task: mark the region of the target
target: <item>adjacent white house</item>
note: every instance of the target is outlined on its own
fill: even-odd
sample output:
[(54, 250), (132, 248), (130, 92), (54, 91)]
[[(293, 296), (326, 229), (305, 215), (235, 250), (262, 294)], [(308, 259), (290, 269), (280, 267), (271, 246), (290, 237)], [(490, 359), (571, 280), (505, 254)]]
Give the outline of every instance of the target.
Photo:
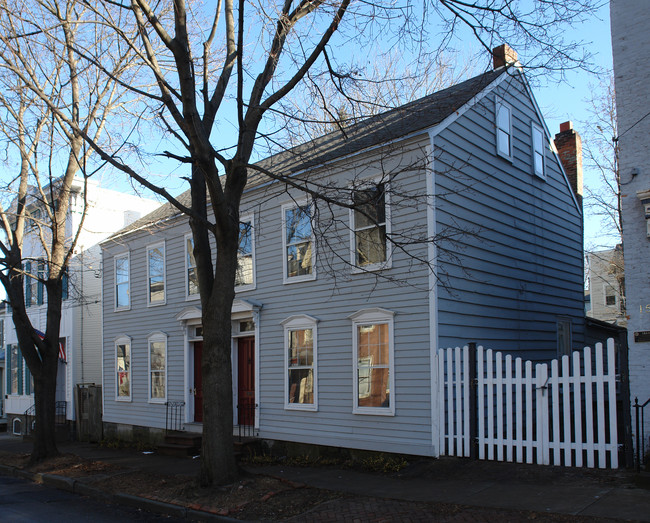
[[(56, 401), (65, 403), (63, 410), (68, 420), (75, 420), (75, 386), (81, 384), (101, 384), (101, 285), (102, 271), (100, 251), (98, 243), (112, 233), (159, 206), (157, 202), (103, 188), (97, 183), (89, 180), (84, 198), (84, 181), (76, 178), (73, 183), (70, 207), (66, 225), (67, 236), (79, 229), (85, 204), (87, 209), (74, 255), (70, 262), (64, 290)], [(5, 409), (8, 422), (8, 430), (18, 434), (24, 432), (25, 412), (33, 406), (33, 379), (21, 354), (11, 316), (11, 309), (8, 303), (0, 320), (4, 323), (5, 375)], [(28, 313), (35, 328), (45, 332), (46, 318), (46, 295), (43, 285), (33, 279), (25, 278), (25, 297)], [(43, 251), (35, 230), (26, 234), (23, 250), (25, 272), (36, 274), (43, 269), (43, 263), (38, 261)], [(38, 204), (33, 204), (32, 215), (38, 215)]]
[[(650, 271), (648, 261), (650, 257), (650, 142), (650, 55), (650, 35), (647, 30), (650, 19), (650, 8), (645, 0), (611, 0), (610, 11), (618, 127), (619, 167), (621, 191), (626, 300), (627, 304), (630, 384), (631, 399), (637, 398), (641, 404), (650, 399)], [(646, 406), (645, 427), (646, 438), (650, 437), (650, 417)]]
[(588, 316), (592, 318), (625, 327), (627, 323), (625, 300), (625, 276), (622, 245), (618, 245), (615, 249), (609, 249), (587, 253), (589, 297), (590, 302)]
[[(350, 200), (364, 203), (359, 210), (333, 208), (256, 174), (251, 176), (242, 200), (240, 262), (232, 320), (234, 427), (248, 426), (264, 439), (434, 456), (439, 454), (439, 403), (435, 360), (437, 348), (475, 342), (534, 360), (549, 360), (584, 344), (582, 233), (582, 211), (578, 186), (571, 185), (529, 86), (510, 48), (495, 49), (494, 69), (439, 92), (266, 159), (259, 165), (294, 177), (351, 187)], [(201, 432), (203, 396), (200, 361), (203, 348), (201, 317), (192, 240), (187, 218), (167, 204), (102, 242), (104, 434), (127, 437), (161, 438), (170, 402), (180, 409), (183, 430)], [(396, 246), (409, 237), (413, 242), (408, 249)]]

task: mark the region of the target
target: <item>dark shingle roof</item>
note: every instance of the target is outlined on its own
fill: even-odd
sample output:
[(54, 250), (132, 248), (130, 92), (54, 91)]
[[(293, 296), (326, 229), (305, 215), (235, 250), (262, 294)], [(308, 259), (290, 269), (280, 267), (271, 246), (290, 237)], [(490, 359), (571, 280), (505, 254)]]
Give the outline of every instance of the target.
[[(345, 128), (345, 134), (339, 130), (327, 134), (305, 143), (259, 161), (255, 164), (266, 170), (290, 174), (305, 170), (335, 159), (430, 128), (439, 123), (459, 109), (503, 73), (505, 69), (499, 68), (482, 74), (460, 83), (383, 113), (368, 118), (358, 123)], [(167, 203), (119, 231), (111, 237), (121, 236), (127, 233), (172, 217), (180, 213), (172, 204)], [(250, 172), (247, 187), (253, 187), (269, 180), (264, 174)], [(190, 206), (190, 194), (189, 189), (177, 198), (185, 206)]]

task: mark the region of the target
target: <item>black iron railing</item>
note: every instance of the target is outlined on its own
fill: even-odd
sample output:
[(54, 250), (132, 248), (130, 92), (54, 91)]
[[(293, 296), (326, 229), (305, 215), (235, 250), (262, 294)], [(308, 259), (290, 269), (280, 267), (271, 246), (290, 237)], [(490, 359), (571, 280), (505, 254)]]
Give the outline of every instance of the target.
[(165, 403), (166, 407), (166, 423), (165, 430), (166, 432), (173, 431), (179, 431), (183, 430), (183, 419), (185, 403), (184, 401), (169, 401)]
[[(24, 412), (25, 424), (24, 422), (22, 429), (22, 435), (29, 435), (33, 432), (36, 423), (35, 408), (35, 403)], [(55, 425), (66, 425), (67, 421), (67, 401), (57, 401), (55, 404)]]
[(258, 406), (258, 404), (251, 402), (245, 402), (237, 405), (238, 415), (238, 424), (239, 438), (240, 442), (244, 438), (255, 436), (255, 412)]
[(645, 436), (644, 425), (645, 427), (644, 418), (644, 409), (650, 402), (650, 398), (640, 405), (636, 397), (634, 406), (636, 418), (635, 420), (636, 428), (636, 468), (637, 472), (640, 472), (641, 464), (645, 464)]

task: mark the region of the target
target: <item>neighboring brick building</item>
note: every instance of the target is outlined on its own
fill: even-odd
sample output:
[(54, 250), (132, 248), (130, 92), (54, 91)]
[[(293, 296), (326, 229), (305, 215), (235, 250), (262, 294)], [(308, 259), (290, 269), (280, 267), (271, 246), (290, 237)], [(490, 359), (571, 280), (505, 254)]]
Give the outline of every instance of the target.
[[(641, 403), (650, 398), (650, 274), (648, 262), (650, 258), (650, 205), (645, 209), (645, 205), (650, 203), (650, 31), (650, 3), (645, 0), (612, 0), (610, 4), (611, 25), (620, 153), (619, 164), (622, 199), (623, 240), (625, 264), (629, 351), (630, 385), (632, 402), (636, 396)], [(646, 415), (645, 437), (650, 434), (650, 416)]]

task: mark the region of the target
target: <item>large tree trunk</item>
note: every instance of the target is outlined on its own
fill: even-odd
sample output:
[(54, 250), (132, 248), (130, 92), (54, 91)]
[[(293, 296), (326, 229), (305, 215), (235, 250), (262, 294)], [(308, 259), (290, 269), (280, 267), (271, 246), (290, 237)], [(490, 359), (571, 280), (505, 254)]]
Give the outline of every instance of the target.
[(232, 241), (225, 241), (217, 247), (217, 261), (215, 272), (218, 276), (214, 280), (209, 300), (203, 300), (202, 320), (203, 332), (202, 372), (203, 394), (203, 434), (200, 479), (201, 486), (230, 484), (237, 476), (238, 468), (235, 460), (233, 442), (233, 408), (231, 352), (232, 348), (231, 327), (231, 313), (234, 296), (234, 281), (237, 259), (237, 243)]
[(33, 448), (31, 458), (31, 462), (37, 462), (59, 454), (55, 437), (55, 427), (56, 383), (58, 363), (55, 361), (42, 366), (42, 371), (39, 376), (34, 376), (35, 423), (35, 430), (33, 434)]

